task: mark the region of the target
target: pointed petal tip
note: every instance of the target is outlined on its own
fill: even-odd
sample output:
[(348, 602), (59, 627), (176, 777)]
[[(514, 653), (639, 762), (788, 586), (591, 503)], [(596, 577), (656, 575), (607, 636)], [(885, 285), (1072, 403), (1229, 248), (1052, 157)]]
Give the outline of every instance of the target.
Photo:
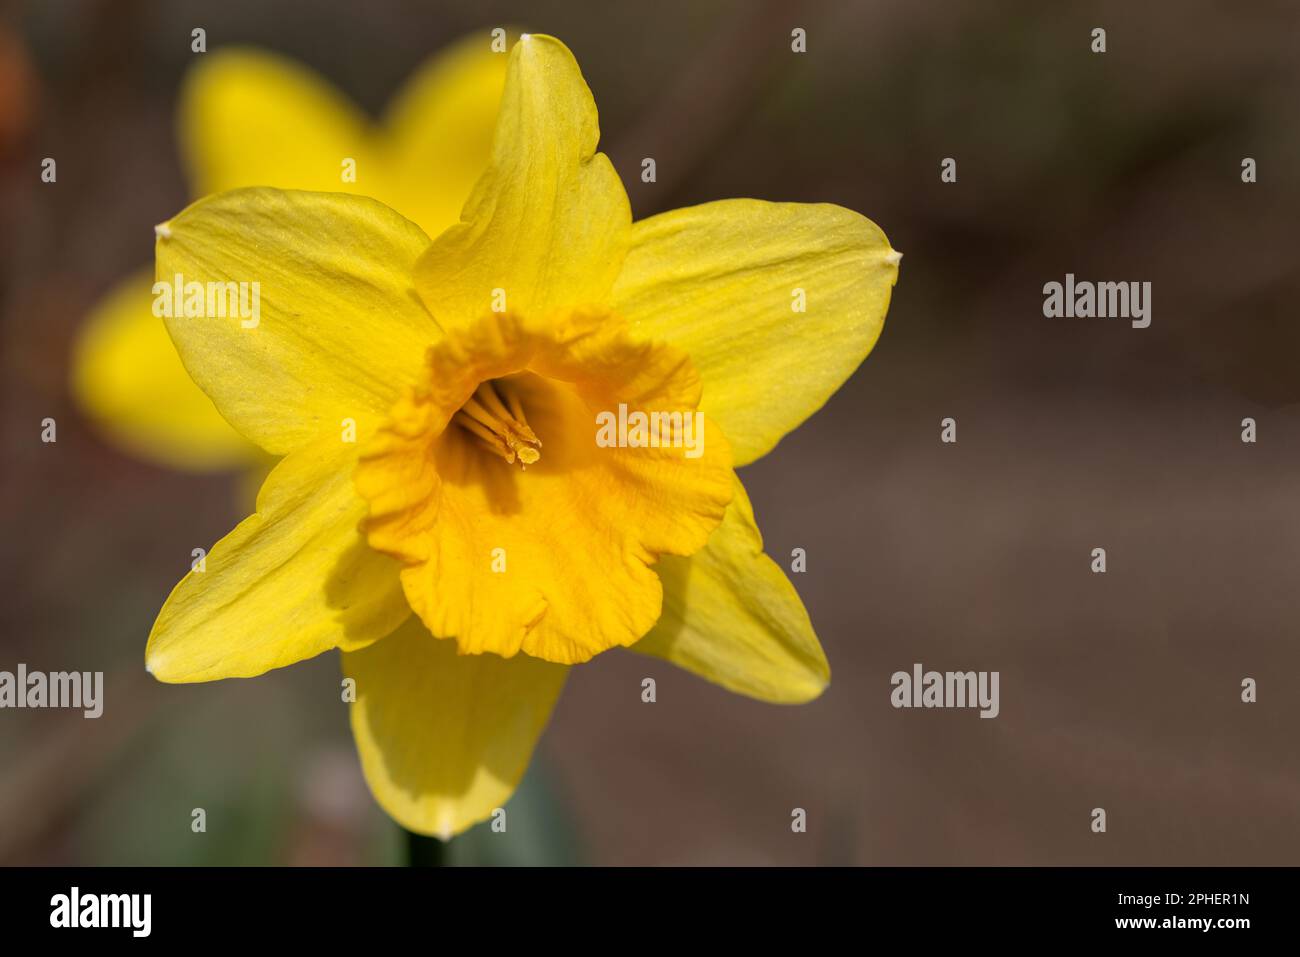
[(147, 653), (145, 659), (145, 670), (151, 677), (160, 682), (165, 683), (173, 683), (166, 674), (166, 670), (158, 655)]
[(898, 265), (903, 257), (902, 253), (896, 250), (891, 249), (885, 256), (885, 261), (891, 265)]
[(546, 46), (556, 46), (572, 55), (567, 46), (563, 41), (552, 35), (544, 33), (521, 33), (515, 46), (521, 47), (521, 53), (539, 53)]
[(439, 819), (434, 831), (434, 836), (444, 843), (449, 842), (456, 833), (454, 815), (449, 808), (444, 807), (442, 811), (439, 815)]
[(171, 683), (167, 670), (166, 663), (161, 655), (153, 651), (147, 651), (144, 664), (146, 672), (156, 680), (166, 683)]
[(171, 228), (169, 222), (164, 222), (154, 226), (155, 235), (158, 240), (166, 240), (170, 238), (172, 234)]

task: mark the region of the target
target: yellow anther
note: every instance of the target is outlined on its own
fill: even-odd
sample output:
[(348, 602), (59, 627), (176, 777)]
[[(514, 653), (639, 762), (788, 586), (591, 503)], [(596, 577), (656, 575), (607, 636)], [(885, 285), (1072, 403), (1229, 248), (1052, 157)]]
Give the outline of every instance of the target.
[(474, 394), (455, 415), (452, 421), (474, 435), (484, 447), (510, 464), (518, 461), (523, 468), (540, 460), (541, 441), (527, 424), (519, 397), (508, 382), (501, 380), (487, 380), (480, 384)]

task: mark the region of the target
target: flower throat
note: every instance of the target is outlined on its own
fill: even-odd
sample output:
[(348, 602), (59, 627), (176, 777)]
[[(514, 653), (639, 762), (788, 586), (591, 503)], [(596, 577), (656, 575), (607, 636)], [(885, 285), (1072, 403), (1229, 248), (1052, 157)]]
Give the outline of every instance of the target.
[(522, 469), (539, 461), (542, 442), (528, 425), (516, 388), (506, 379), (483, 381), (473, 394), (453, 417), (452, 422), (474, 436), (482, 446), (510, 464), (519, 463)]

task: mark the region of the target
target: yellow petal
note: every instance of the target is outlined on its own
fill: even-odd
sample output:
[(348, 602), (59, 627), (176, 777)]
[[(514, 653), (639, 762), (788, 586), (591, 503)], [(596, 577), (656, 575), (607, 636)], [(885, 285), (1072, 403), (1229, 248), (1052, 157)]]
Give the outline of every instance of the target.
[(366, 508), (350, 482), (357, 446), (340, 442), (337, 433), (328, 433), (279, 462), (258, 496), (257, 511), (209, 550), (203, 571), (193, 570), (175, 587), (155, 622), (146, 651), (146, 666), (156, 678), (168, 682), (189, 682), (255, 675), (314, 656), (333, 647), (359, 648), (392, 632), (411, 614), (400, 589), (397, 564), (367, 547), (357, 528)]
[(455, 642), (434, 638), (414, 617), (397, 632), (363, 650), (343, 654), (344, 674), (355, 680), (357, 697), (351, 709), (351, 722), (366, 780), (381, 807), (406, 829), (447, 839), (488, 817), (508, 800), (522, 777), (564, 683), (568, 668), (523, 656), (507, 659), (492, 655), (457, 656)]
[(327, 429), (339, 429), (350, 418), (362, 433), (391, 407), (404, 385), (420, 379), (424, 352), (441, 335), (411, 287), (411, 269), (428, 239), (418, 227), (371, 199), (334, 194), (246, 188), (200, 200), (157, 229), (157, 280), (171, 288), (179, 274), (184, 284), (243, 283), (248, 313), (252, 314), (252, 291), (258, 290), (258, 315), (248, 320), (237, 315), (166, 318), (167, 328), (188, 372), (235, 428), (273, 454), (285, 454)]
[[(632, 644), (649, 630), (660, 615), (661, 585), (651, 566), (663, 554), (690, 554), (704, 546), (732, 496), (730, 456), (725, 439), (711, 422), (693, 417), (700, 383), (684, 353), (669, 347), (632, 340), (618, 318), (593, 310), (537, 323), (489, 313), (477, 323), (451, 333), (430, 351), (428, 383), (402, 399), (360, 459), (356, 487), (371, 504), (366, 536), (373, 547), (403, 560), (403, 586), (411, 606), (436, 636), (454, 637), (464, 653), (526, 654), (560, 663), (579, 663), (608, 648)], [(486, 380), (516, 404), (538, 442), (524, 470), (454, 418)], [(621, 404), (631, 413), (676, 412), (696, 437), (673, 446), (629, 447), (598, 443), (600, 414), (617, 415)]]
[(546, 36), (524, 35), (511, 51), (489, 168), (474, 189), (457, 224), (436, 239), (419, 264), (416, 277), (421, 296), (444, 328), (472, 320), (493, 307), (495, 290), (503, 291), (505, 310), (540, 316), (559, 306), (603, 303), (620, 267), (629, 235), (630, 207), (621, 183), (606, 155), (595, 152), (599, 134), (595, 103), (572, 55), (561, 42)]
[[(635, 224), (632, 245), (613, 293), (613, 305), (643, 336), (666, 339), (689, 352), (705, 382), (702, 409), (722, 425), (740, 466), (761, 456), (823, 405), (869, 353), (881, 332), (900, 258), (876, 224), (855, 213), (833, 205), (776, 204), (750, 200), (729, 200), (668, 212)], [(794, 311), (801, 291), (806, 299), (806, 312)]]
[[(374, 167), (370, 151), (371, 125), (363, 113), (316, 73), (290, 60), (255, 49), (226, 48), (198, 57), (183, 86), (178, 117), (182, 149), (190, 170), (193, 192), (199, 196), (250, 186), (263, 186), (370, 194), (365, 180)], [(357, 161), (357, 183), (343, 181), (343, 160), (349, 158)]]
[(78, 403), (112, 441), (143, 458), (176, 469), (203, 471), (254, 465), (262, 453), (225, 422), (206, 395), (190, 380), (168, 335), (163, 320), (152, 315), (152, 271), (141, 272), (120, 283), (103, 300), (80, 332), (73, 361), (72, 388)]
[[(487, 166), (508, 57), (492, 52), (487, 34), (478, 33), (431, 57), (406, 84), (377, 125), (329, 82), (304, 66), (267, 52), (246, 48), (225, 48), (200, 58), (185, 80), (179, 113), (181, 137), (195, 192), (200, 195), (251, 186), (346, 192), (370, 196), (398, 211), (434, 236), (453, 224), (477, 180)], [(354, 161), (353, 176), (345, 177), (344, 160)]]
[(799, 596), (780, 568), (763, 553), (762, 542), (745, 490), (737, 478), (736, 495), (724, 519), (702, 551), (688, 558), (665, 557), (657, 567), (664, 586), (663, 616), (657, 626), (631, 649), (669, 661), (729, 690), (773, 703), (802, 703), (817, 697), (829, 682), (829, 667)]
[(367, 179), (367, 192), (421, 226), (429, 236), (435, 236), (458, 221), (460, 212), (475, 183), (487, 167), (509, 57), (492, 51), (488, 35), (478, 32), (434, 56), (413, 75), (387, 110), (380, 132), (384, 169), (375, 182)]

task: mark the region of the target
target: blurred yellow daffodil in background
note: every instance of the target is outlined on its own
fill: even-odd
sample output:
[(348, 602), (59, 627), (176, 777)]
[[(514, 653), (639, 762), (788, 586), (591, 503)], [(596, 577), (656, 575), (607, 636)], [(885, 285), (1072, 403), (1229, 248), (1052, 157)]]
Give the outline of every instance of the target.
[[(624, 187), (598, 143), (596, 104), (570, 51), (556, 39), (526, 34), (511, 50), (489, 161), (455, 225), (433, 234), (376, 200), (332, 193), (243, 188), (202, 199), (157, 228), (157, 277), (204, 284), (257, 280), (261, 289), (259, 323), (175, 314), (164, 320), (186, 368), (233, 428), (280, 461), (260, 490), (256, 512), (211, 549), (204, 572), (191, 572), (173, 589), (150, 634), (145, 661), (156, 678), (174, 683), (251, 676), (339, 647), (357, 694), (350, 716), (365, 776), (379, 803), (407, 829), (447, 838), (490, 816), (518, 785), (571, 666), (617, 646), (659, 656), (735, 692), (778, 703), (808, 702), (829, 682), (829, 666), (794, 587), (767, 556), (735, 467), (756, 460), (825, 403), (868, 354), (881, 332), (900, 258), (868, 219), (841, 207), (730, 199), (633, 221)], [(674, 447), (604, 446), (595, 439), (600, 415), (623, 407), (703, 419), (699, 456)]]
[[(508, 57), (492, 52), (486, 37), (469, 37), (428, 60), (406, 84), (377, 124), (311, 70), (273, 54), (253, 49), (223, 49), (202, 56), (187, 77), (179, 99), (178, 124), (186, 170), (195, 197), (252, 185), (343, 192), (377, 198), (434, 235), (455, 222), (468, 193), (486, 165)], [(260, 480), (270, 462), (268, 455), (229, 426), (185, 371), (161, 320), (152, 314), (152, 267), (128, 278), (111, 291), (88, 320), (76, 348), (71, 384), (77, 401), (105, 435), (126, 451), (168, 467), (190, 471), (248, 468)]]

